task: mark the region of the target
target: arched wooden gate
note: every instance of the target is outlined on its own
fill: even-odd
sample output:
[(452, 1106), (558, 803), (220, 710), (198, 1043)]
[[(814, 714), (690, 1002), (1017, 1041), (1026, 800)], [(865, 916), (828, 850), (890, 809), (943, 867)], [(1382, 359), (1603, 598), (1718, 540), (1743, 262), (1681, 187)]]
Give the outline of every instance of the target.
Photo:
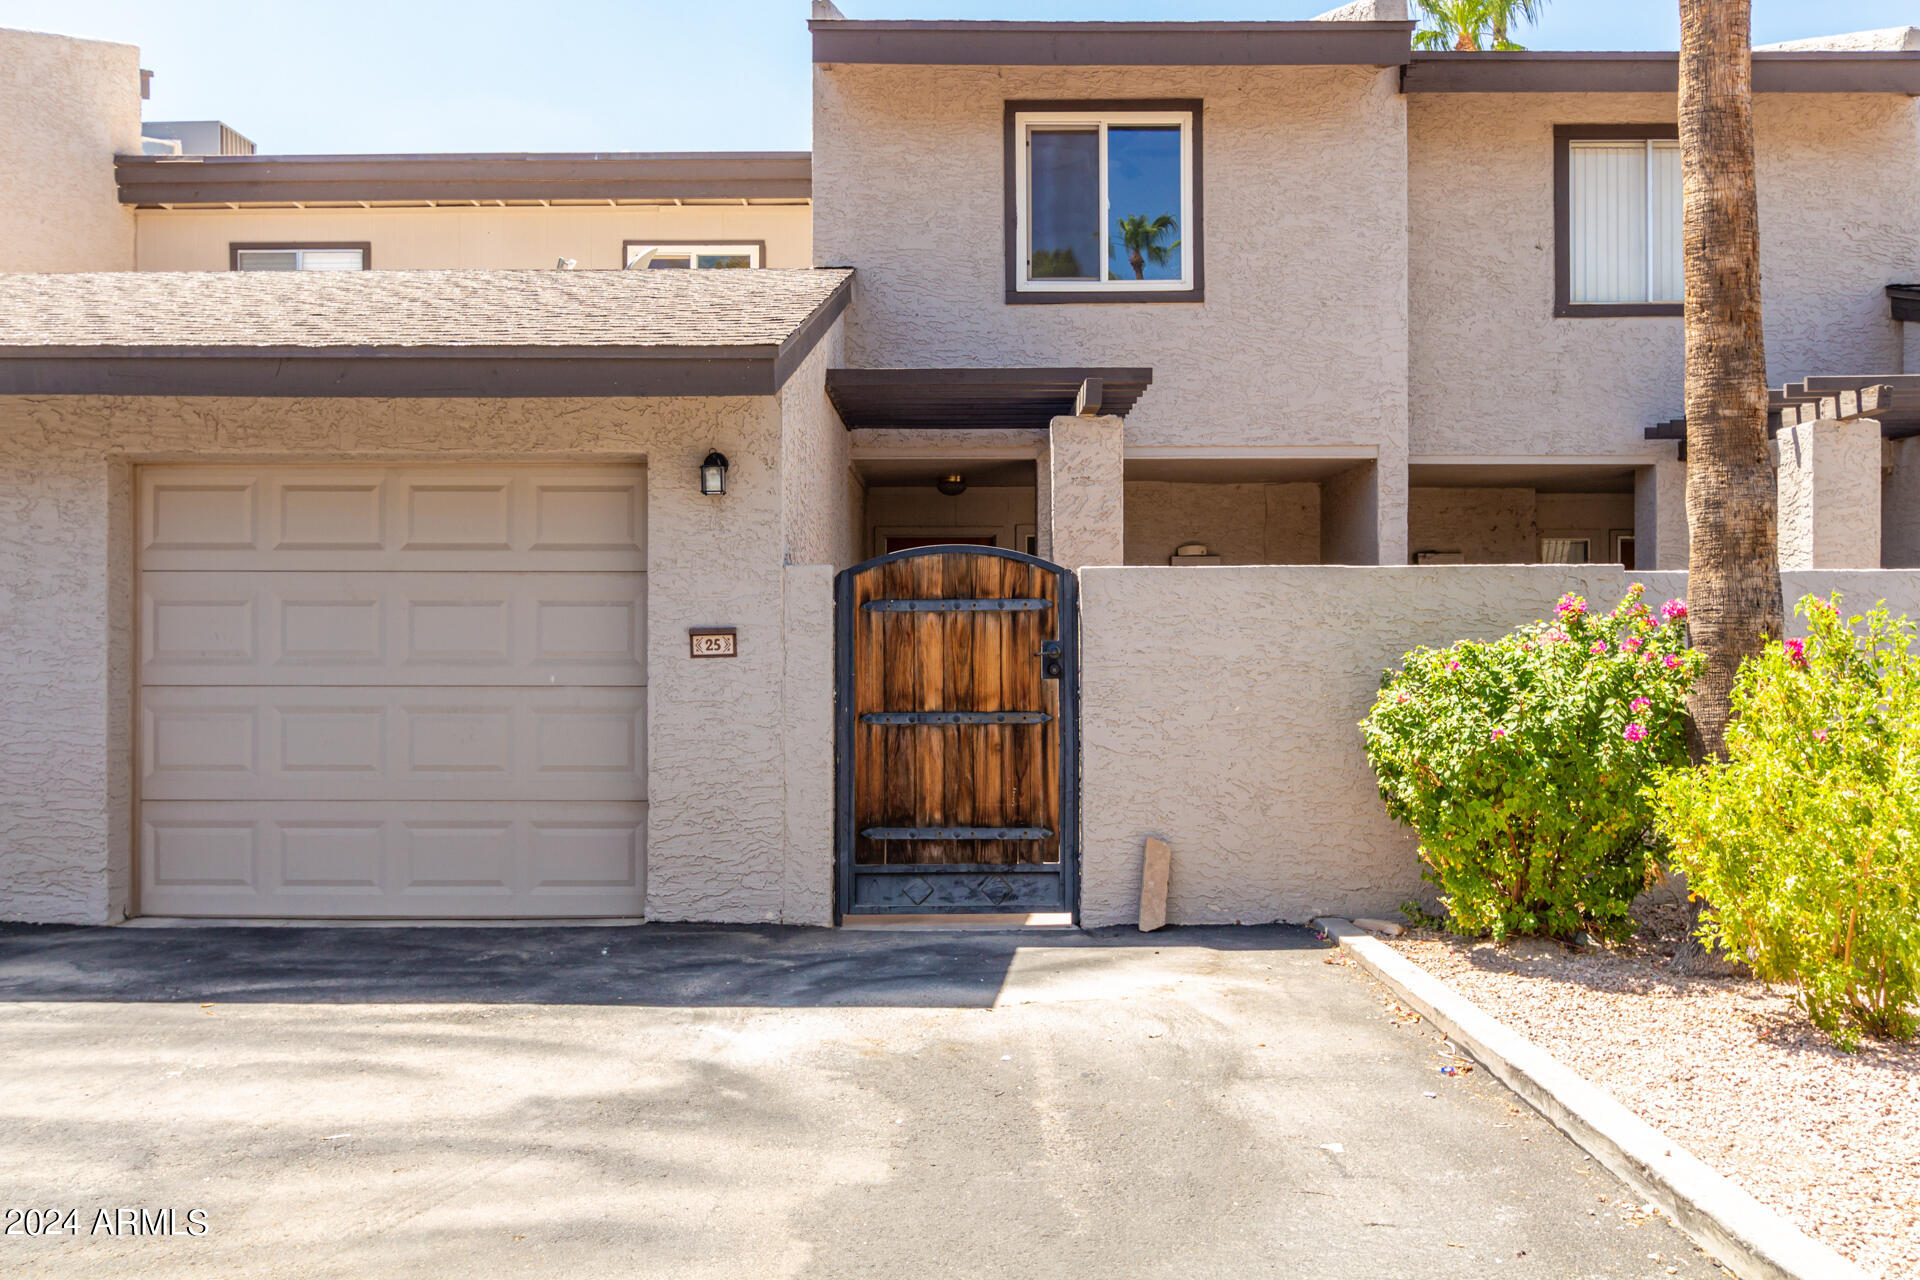
[(992, 548), (946, 545), (899, 551), (846, 570), (836, 580), (837, 656), (837, 914), (1077, 912), (1077, 581), (1071, 572), (1034, 557)]

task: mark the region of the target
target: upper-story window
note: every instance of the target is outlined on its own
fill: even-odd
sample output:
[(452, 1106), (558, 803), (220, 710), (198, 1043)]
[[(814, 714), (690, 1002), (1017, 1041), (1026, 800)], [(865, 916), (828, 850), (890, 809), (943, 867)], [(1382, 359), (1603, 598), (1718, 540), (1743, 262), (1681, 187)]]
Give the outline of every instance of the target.
[(368, 269), (371, 247), (365, 244), (311, 244), (286, 243), (282, 244), (230, 244), (230, 269), (241, 271), (355, 271)]
[(1560, 315), (1679, 315), (1684, 297), (1684, 272), (1681, 245), (1681, 164), (1677, 130), (1671, 126), (1563, 126), (1556, 130), (1556, 313)]
[(1201, 295), (1200, 222), (1200, 103), (1176, 102), (1007, 103), (1008, 185), (1008, 301), (1198, 301)]
[(624, 241), (623, 264), (630, 269), (672, 270), (677, 269), (703, 270), (757, 268), (764, 264), (764, 242), (718, 243), (700, 243), (645, 241)]

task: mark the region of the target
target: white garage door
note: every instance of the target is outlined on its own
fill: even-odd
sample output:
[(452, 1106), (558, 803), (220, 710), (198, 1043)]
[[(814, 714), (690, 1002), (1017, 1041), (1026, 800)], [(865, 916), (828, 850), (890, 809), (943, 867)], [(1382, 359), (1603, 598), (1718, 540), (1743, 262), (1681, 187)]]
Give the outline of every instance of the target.
[(643, 911), (645, 825), (645, 472), (636, 468), (499, 466), (144, 468), (138, 490), (139, 910), (152, 915), (303, 917), (627, 916)]

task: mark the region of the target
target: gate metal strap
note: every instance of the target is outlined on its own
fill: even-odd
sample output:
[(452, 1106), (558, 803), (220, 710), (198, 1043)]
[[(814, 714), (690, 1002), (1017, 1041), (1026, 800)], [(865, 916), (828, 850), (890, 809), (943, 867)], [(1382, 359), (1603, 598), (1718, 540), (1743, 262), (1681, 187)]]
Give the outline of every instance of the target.
[(992, 725), (996, 724), (1029, 725), (1046, 723), (1052, 719), (1050, 713), (1023, 711), (922, 711), (865, 713), (859, 716), (860, 723), (870, 725)]
[(1036, 598), (1000, 598), (996, 599), (879, 599), (866, 602), (861, 606), (865, 611), (900, 613), (960, 612), (1016, 612), (1039, 611), (1053, 608), (1052, 601)]
[(971, 840), (999, 840), (1038, 841), (1048, 839), (1052, 833), (1050, 829), (1033, 827), (871, 827), (862, 830), (860, 834), (865, 838), (878, 841)]

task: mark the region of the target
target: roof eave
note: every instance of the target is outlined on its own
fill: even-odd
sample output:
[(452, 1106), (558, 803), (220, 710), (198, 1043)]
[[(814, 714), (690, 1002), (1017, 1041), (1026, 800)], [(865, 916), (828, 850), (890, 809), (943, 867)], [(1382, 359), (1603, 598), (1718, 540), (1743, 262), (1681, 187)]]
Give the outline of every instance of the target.
[[(1676, 93), (1678, 86), (1678, 53), (1669, 51), (1583, 52), (1541, 51), (1503, 52), (1448, 52), (1411, 54), (1402, 85), (1407, 93)], [(1876, 51), (1755, 51), (1751, 68), (1755, 93), (1889, 93), (1920, 97), (1920, 52)]]
[(815, 64), (1050, 66), (1163, 66), (1398, 65), (1406, 62), (1414, 22), (1053, 22), (813, 20), (809, 23)]

